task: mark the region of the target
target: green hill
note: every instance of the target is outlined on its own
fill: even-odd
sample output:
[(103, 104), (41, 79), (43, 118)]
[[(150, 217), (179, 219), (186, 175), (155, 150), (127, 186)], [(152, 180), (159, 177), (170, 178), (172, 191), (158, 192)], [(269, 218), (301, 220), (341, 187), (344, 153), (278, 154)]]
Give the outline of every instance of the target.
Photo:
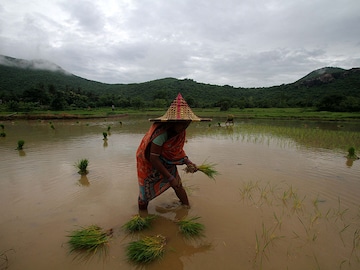
[(0, 55), (0, 98), (4, 104), (11, 101), (22, 102), (31, 102), (35, 104), (45, 105), (60, 99), (63, 104), (57, 104), (63, 106), (71, 105), (76, 107), (97, 106), (107, 106), (111, 104), (122, 107), (167, 106), (180, 91), (190, 105), (196, 107), (237, 107), (241, 108), (250, 107), (309, 107), (318, 106), (328, 97), (337, 97), (336, 101), (351, 103), (351, 110), (360, 110), (360, 67), (347, 70), (334, 67), (326, 67), (312, 72), (293, 83), (270, 87), (256, 88), (238, 88), (227, 85), (222, 86), (199, 83), (190, 79), (165, 78), (148, 82), (128, 84), (107, 84), (89, 80), (70, 74), (55, 64), (41, 60), (28, 61)]

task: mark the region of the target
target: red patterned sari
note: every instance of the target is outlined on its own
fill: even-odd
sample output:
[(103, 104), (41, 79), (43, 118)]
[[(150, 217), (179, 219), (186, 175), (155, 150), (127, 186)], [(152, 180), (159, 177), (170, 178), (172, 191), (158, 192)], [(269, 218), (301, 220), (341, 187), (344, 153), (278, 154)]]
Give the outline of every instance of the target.
[[(143, 138), (137, 150), (136, 156), (137, 162), (137, 167), (139, 190), (139, 203), (146, 204), (153, 199), (165, 191), (170, 187), (168, 180), (163, 177), (152, 165), (149, 160), (149, 150), (151, 142), (158, 136), (166, 131), (166, 125), (159, 123), (153, 123), (149, 130)], [(166, 168), (174, 177), (178, 177), (178, 173), (176, 165), (180, 165), (185, 164), (184, 159), (187, 158), (183, 148), (185, 142), (186, 130), (169, 139), (163, 144), (162, 151), (160, 158)]]

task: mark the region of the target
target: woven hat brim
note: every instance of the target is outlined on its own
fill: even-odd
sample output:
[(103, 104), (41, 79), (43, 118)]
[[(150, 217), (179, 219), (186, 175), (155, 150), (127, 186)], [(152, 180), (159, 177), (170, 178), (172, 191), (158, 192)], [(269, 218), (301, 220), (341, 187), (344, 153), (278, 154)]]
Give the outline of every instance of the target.
[(198, 121), (196, 122), (205, 121), (211, 121), (211, 119), (207, 118), (201, 118), (195, 115), (187, 103), (183, 98), (181, 94), (179, 93), (175, 100), (172, 103), (165, 114), (162, 116), (157, 118), (149, 119), (149, 121), (162, 122), (175, 122), (182, 121), (180, 122), (187, 121)]

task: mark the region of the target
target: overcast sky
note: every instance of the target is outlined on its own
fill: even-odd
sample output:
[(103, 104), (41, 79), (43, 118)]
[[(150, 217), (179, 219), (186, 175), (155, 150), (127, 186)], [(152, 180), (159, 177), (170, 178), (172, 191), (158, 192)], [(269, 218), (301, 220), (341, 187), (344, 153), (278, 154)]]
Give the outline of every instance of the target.
[(360, 66), (360, 0), (181, 0), (0, 0), (0, 54), (28, 60), (41, 59), (50, 61), (60, 66), (67, 71), (83, 78), (108, 83), (135, 83), (170, 77), (181, 79), (188, 78), (198, 82), (220, 85), (231, 85), (235, 87), (262, 87), (294, 82), (314, 70), (327, 66), (334, 66), (347, 69)]

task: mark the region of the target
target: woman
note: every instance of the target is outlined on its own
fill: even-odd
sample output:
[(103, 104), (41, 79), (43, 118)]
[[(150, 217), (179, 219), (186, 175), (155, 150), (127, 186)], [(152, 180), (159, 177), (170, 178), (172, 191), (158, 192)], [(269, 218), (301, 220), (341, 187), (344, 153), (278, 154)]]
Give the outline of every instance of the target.
[(182, 204), (189, 207), (189, 201), (185, 190), (182, 185), (181, 180), (176, 166), (186, 164), (191, 172), (195, 172), (197, 169), (196, 165), (190, 161), (183, 150), (186, 134), (186, 129), (192, 121), (209, 121), (212, 119), (202, 119), (196, 116), (191, 110), (179, 92), (177, 97), (173, 102), (164, 116), (149, 120), (154, 122), (142, 140), (136, 153), (137, 161), (137, 168), (139, 188), (138, 206), (140, 210), (146, 210), (149, 202), (172, 186), (177, 196)]

